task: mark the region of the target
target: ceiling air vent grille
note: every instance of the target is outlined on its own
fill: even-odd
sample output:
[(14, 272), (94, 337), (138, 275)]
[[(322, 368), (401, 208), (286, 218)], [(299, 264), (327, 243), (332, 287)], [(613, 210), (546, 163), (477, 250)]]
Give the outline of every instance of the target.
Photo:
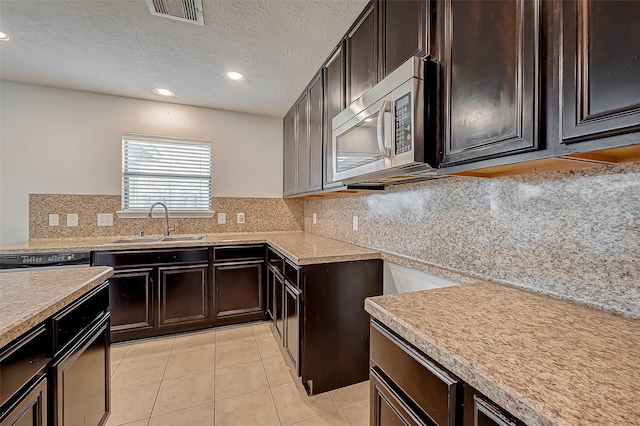
[(204, 25), (204, 21), (202, 5), (202, 0), (147, 0), (148, 5), (152, 15), (154, 15), (200, 25)]

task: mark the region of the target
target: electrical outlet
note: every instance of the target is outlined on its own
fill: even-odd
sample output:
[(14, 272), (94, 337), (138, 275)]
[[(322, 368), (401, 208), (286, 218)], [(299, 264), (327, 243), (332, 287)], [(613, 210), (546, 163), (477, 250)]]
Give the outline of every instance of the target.
[(226, 213), (218, 213), (218, 224), (226, 224)]
[(59, 215), (57, 214), (49, 214), (48, 216), (49, 222), (49, 226), (59, 226)]
[(359, 224), (358, 223), (358, 216), (353, 216), (353, 230), (356, 230), (357, 232)]
[(97, 217), (98, 218), (97, 223), (98, 226), (113, 226), (113, 214), (98, 214)]
[(312, 223), (315, 224), (317, 223), (317, 214), (315, 213), (313, 213), (312, 218)]
[(78, 214), (67, 214), (67, 227), (77, 227), (78, 225)]
[(244, 224), (245, 222), (245, 213), (237, 213), (237, 224)]

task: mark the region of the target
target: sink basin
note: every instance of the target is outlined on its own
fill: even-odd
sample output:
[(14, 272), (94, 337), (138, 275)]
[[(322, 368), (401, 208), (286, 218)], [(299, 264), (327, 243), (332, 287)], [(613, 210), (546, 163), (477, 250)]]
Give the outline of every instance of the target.
[(180, 242), (197, 241), (201, 241), (206, 239), (206, 235), (184, 235), (180, 236), (180, 235), (173, 236), (169, 235), (171, 236), (163, 237), (160, 242)]
[(162, 236), (154, 236), (152, 237), (129, 237), (116, 240), (112, 241), (107, 244), (127, 244), (144, 243), (148, 243), (159, 242), (162, 238)]
[(106, 244), (131, 244), (154, 243), (186, 242), (195, 241), (202, 241), (206, 239), (206, 235), (171, 235), (164, 237), (160, 236), (144, 237), (127, 237), (112, 241)]

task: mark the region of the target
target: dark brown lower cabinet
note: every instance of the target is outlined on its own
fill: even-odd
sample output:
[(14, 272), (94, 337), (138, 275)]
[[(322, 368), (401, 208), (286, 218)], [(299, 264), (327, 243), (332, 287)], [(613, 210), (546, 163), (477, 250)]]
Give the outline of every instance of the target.
[(37, 378), (35, 382), (24, 391), (23, 395), (18, 398), (16, 403), (10, 408), (8, 412), (0, 416), (0, 426), (48, 426), (47, 411), (47, 382), (46, 375), (43, 374)]
[(264, 315), (263, 290), (264, 259), (249, 261), (214, 264), (215, 302), (215, 317), (219, 318)]
[(208, 289), (207, 282), (208, 264), (166, 267), (159, 267), (159, 293), (160, 299), (159, 326), (175, 325), (206, 320), (209, 316)]
[(284, 278), (279, 271), (274, 271), (273, 305), (274, 319), (274, 326), (280, 337), (284, 339), (284, 325), (283, 308), (284, 282)]
[(302, 292), (291, 284), (287, 280), (284, 285), (284, 290), (285, 300), (283, 304), (284, 310), (283, 316), (285, 324), (284, 325), (285, 334), (284, 341), (284, 346), (289, 357), (293, 364), (295, 371), (299, 373), (299, 349), (300, 335), (299, 331), (300, 327), (300, 310), (301, 298)]
[(110, 281), (109, 299), (112, 318), (111, 328), (112, 340), (116, 342), (202, 328), (211, 321), (210, 252), (209, 248), (192, 248), (186, 249), (136, 250), (94, 252), (92, 265), (112, 266), (116, 271)]
[(91, 426), (100, 425), (106, 422), (110, 405), (110, 345), (109, 315), (107, 314), (71, 348), (55, 360), (51, 367), (52, 371), (52, 425), (59, 426)]
[(150, 329), (154, 327), (154, 313), (153, 294), (154, 290), (153, 281), (153, 267), (127, 269), (116, 271), (110, 279), (110, 302), (112, 317), (111, 328), (112, 332), (123, 332)]
[(0, 350), (0, 426), (100, 426), (106, 422), (110, 409), (110, 341), (108, 301), (108, 282), (104, 282), (79, 298)]
[(302, 300), (300, 318), (300, 372), (303, 383), (310, 394), (317, 394), (367, 380), (369, 376), (369, 317), (364, 308), (365, 298), (382, 294), (382, 261), (378, 259), (308, 265), (303, 265), (300, 274), (300, 287)]
[(396, 334), (375, 320), (371, 321), (370, 374), (370, 425), (375, 426), (415, 425), (436, 426), (525, 426), (525, 424), (492, 402), (475, 389), (464, 382), (422, 353)]

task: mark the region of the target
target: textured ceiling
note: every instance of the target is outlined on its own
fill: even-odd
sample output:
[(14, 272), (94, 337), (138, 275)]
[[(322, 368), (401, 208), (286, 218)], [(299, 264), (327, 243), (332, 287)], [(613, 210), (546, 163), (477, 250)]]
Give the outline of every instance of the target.
[[(10, 35), (13, 40), (0, 43), (0, 78), (8, 80), (154, 100), (164, 100), (150, 92), (153, 87), (166, 87), (177, 93), (169, 102), (278, 116), (283, 116), (366, 4), (368, 0), (203, 0), (205, 27), (150, 15), (145, 0), (126, 1), (106, 0), (63, 1), (59, 0), (33, 1), (12, 1), (0, 0), (0, 30)], [(223, 75), (227, 70), (237, 70), (247, 74), (247, 80), (241, 83), (228, 81)]]

